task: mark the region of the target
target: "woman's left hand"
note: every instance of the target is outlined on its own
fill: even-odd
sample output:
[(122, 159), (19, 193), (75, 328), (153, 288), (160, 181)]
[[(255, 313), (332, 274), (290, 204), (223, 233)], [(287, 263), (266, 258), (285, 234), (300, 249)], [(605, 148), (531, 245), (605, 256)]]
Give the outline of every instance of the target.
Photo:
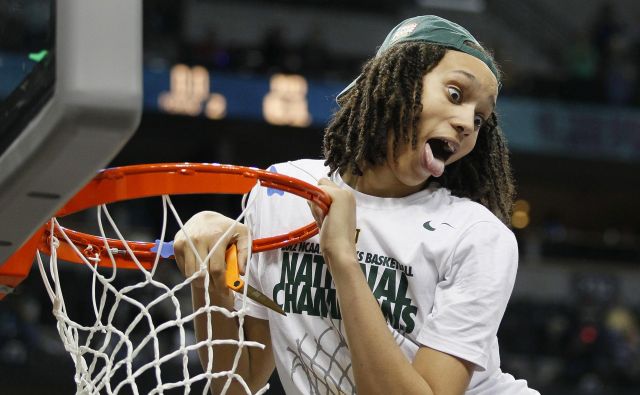
[(319, 207), (313, 203), (309, 203), (313, 217), (314, 217), (320, 229), (320, 244), (323, 255), (330, 265), (334, 261), (340, 262), (340, 259), (335, 259), (345, 254), (354, 255), (356, 250), (355, 244), (356, 226), (356, 209), (355, 198), (349, 190), (342, 189), (330, 180), (323, 178), (318, 183), (320, 189), (324, 190), (331, 198), (332, 202), (328, 213), (325, 215)]

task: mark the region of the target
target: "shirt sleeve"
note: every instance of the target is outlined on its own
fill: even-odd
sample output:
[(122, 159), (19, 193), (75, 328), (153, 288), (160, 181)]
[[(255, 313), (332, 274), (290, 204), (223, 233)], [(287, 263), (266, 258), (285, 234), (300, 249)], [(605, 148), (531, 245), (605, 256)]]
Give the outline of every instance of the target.
[(453, 252), (451, 260), (436, 287), (433, 308), (416, 338), (421, 344), (466, 360), (475, 364), (477, 370), (486, 370), (490, 355), (490, 346), (496, 335), (514, 285), (518, 261), (517, 243), (512, 232), (502, 224), (489, 222), (479, 222), (467, 229), (460, 239)]

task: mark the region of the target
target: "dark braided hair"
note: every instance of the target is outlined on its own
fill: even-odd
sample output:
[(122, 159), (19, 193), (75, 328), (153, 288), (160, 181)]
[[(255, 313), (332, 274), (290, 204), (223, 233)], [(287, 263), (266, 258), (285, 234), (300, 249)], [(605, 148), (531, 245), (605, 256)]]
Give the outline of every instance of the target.
[[(331, 172), (338, 171), (342, 174), (348, 171), (355, 175), (362, 175), (363, 170), (383, 164), (386, 160), (388, 137), (393, 137), (393, 160), (397, 159), (397, 147), (402, 143), (411, 142), (413, 149), (417, 146), (417, 126), (422, 109), (423, 76), (437, 66), (447, 51), (443, 46), (422, 42), (407, 42), (392, 46), (380, 56), (371, 59), (363, 67), (362, 74), (353, 88), (338, 99), (339, 109), (325, 130), (324, 145), (325, 165), (329, 166)], [(449, 189), (457, 196), (469, 198), (484, 205), (505, 223), (509, 223), (515, 191), (506, 141), (499, 127), (495, 111), (480, 129), (475, 147), (468, 155), (447, 166), (446, 172), (439, 178), (432, 177), (431, 181)]]

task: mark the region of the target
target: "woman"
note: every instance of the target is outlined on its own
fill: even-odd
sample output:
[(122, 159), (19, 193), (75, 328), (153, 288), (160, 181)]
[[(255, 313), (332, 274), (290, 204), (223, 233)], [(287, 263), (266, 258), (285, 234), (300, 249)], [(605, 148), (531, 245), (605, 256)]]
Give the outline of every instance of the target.
[[(247, 218), (255, 238), (282, 233), (309, 221), (311, 213), (321, 228), (319, 235), (295, 246), (253, 256), (247, 281), (277, 302), (288, 314), (284, 317), (251, 302), (244, 324), (245, 338), (267, 345), (265, 349), (245, 348), (236, 370), (254, 391), (262, 387), (276, 366), (286, 393), (435, 394), (538, 394), (523, 382), (501, 372), (496, 334), (514, 284), (517, 267), (517, 244), (511, 231), (502, 223), (509, 219), (513, 190), (507, 151), (494, 111), (501, 77), (493, 59), (465, 28), (436, 16), (421, 16), (405, 20), (390, 32), (375, 57), (365, 64), (362, 74), (337, 97), (340, 108), (324, 133), (324, 161), (306, 160), (277, 164), (271, 170), (318, 184), (333, 200), (326, 217), (314, 204), (307, 208), (303, 199), (258, 188), (251, 193), (255, 203)], [(195, 215), (175, 237), (176, 256), (183, 273), (190, 275), (198, 269), (194, 251), (204, 257), (228, 227), (235, 226), (233, 238), (220, 241), (223, 246), (236, 241), (241, 252), (247, 248), (247, 228), (217, 213), (205, 212)], [(208, 290), (212, 303), (232, 309), (235, 301), (224, 285), (224, 248), (217, 248), (208, 264), (213, 284)], [(229, 370), (237, 347), (216, 345), (212, 372)], [(219, 318), (213, 326), (213, 338), (237, 338), (238, 327), (235, 319)], [(203, 305), (202, 283), (192, 285), (195, 309)], [(199, 339), (207, 338), (206, 321), (203, 316), (196, 324)], [(197, 252), (187, 247), (185, 232), (194, 242)], [(209, 362), (205, 349), (200, 355), (205, 368)], [(213, 380), (218, 392), (226, 381)], [(236, 381), (231, 389), (245, 392)], [(247, 255), (238, 254), (242, 266)]]

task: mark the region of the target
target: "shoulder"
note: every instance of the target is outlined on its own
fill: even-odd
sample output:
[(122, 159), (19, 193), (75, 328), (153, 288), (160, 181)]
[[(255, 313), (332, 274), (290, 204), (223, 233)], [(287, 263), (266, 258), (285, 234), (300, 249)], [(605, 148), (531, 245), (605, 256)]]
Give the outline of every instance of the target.
[[(309, 224), (313, 219), (305, 199), (293, 193), (288, 193), (284, 190), (278, 189), (268, 185), (256, 183), (247, 201), (246, 205), (250, 207), (247, 213), (248, 222), (254, 226), (257, 235), (271, 235), (290, 231), (295, 228)], [(266, 170), (270, 172), (277, 173), (300, 180), (312, 185), (317, 185), (317, 180), (327, 176), (328, 167), (325, 167), (322, 160), (301, 159), (303, 160), (290, 161), (272, 164)]]
[(444, 216), (449, 218), (455, 223), (461, 237), (472, 237), (476, 236), (484, 239), (498, 237), (503, 241), (512, 244), (516, 244), (515, 236), (511, 230), (486, 207), (467, 198), (463, 198), (453, 195), (445, 188), (438, 190), (440, 205), (439, 209), (444, 213)]
[(277, 173), (287, 175), (315, 185), (319, 179), (328, 176), (329, 168), (324, 165), (324, 161), (320, 159), (299, 159), (301, 160), (290, 161), (272, 164), (267, 170)]
[[(328, 169), (321, 160), (305, 159), (283, 162), (270, 165), (266, 170), (270, 172), (280, 174), (300, 180), (312, 185), (317, 185), (319, 178), (327, 177)], [(302, 204), (305, 200), (293, 194), (285, 193), (285, 191), (271, 187), (265, 187), (258, 183), (252, 192), (252, 199), (256, 199), (259, 206), (269, 205), (276, 207), (286, 206), (292, 208)]]

